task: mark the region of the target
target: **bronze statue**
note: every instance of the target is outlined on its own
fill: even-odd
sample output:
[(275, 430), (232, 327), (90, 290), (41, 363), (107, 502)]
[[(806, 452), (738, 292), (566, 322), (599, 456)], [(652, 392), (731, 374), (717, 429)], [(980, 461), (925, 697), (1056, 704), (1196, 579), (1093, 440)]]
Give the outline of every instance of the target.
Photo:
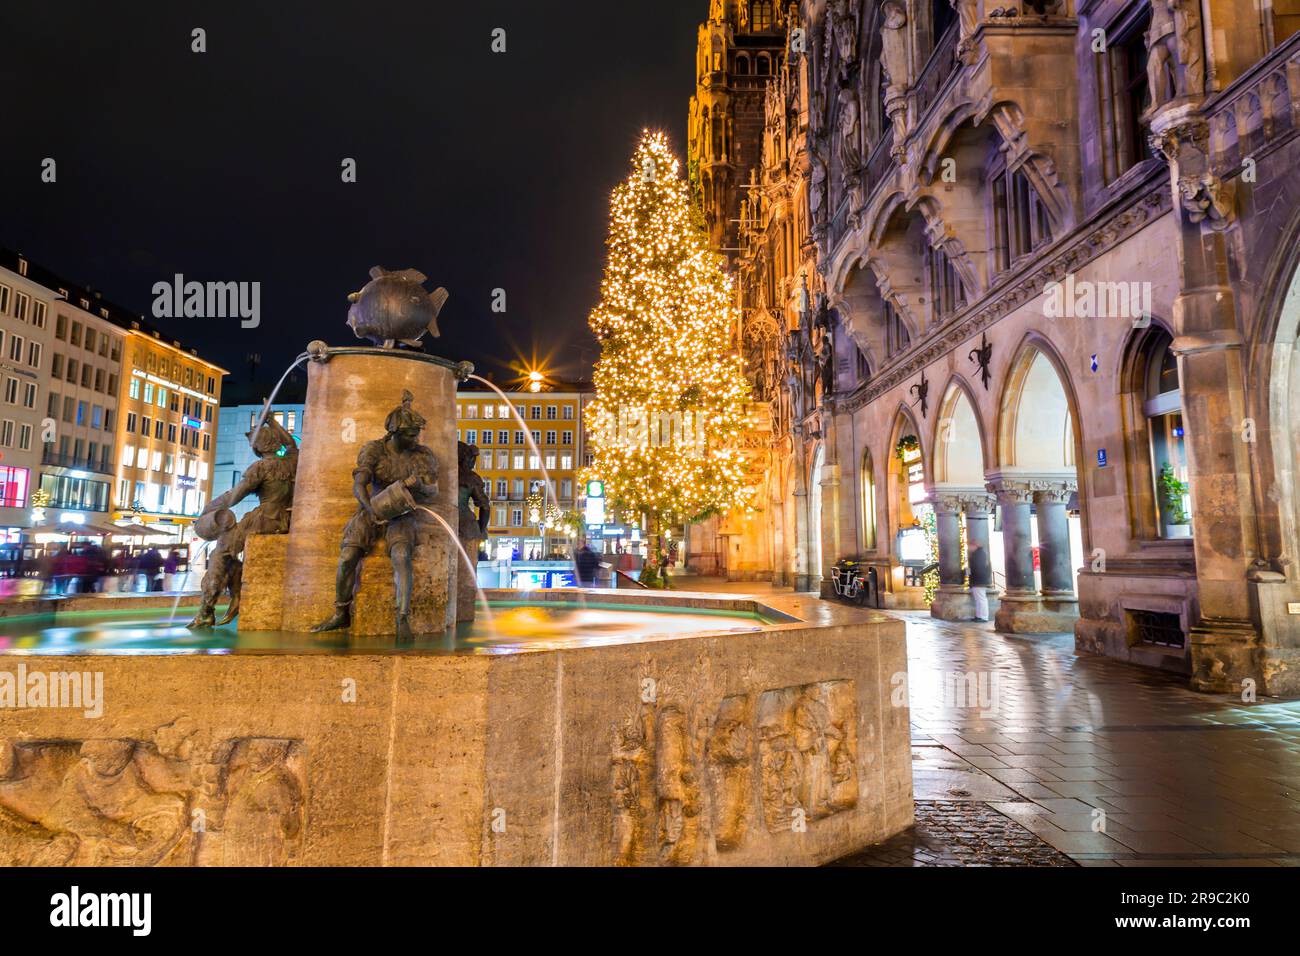
[(474, 470), (480, 453), (477, 446), (458, 441), (458, 486), (459, 536), (467, 551), (472, 551), (469, 545), (485, 539), (489, 520), (490, 500), (484, 486), (484, 480)]
[(353, 474), (355, 494), (360, 506), (344, 528), (336, 584), (336, 611), (331, 618), (311, 629), (316, 632), (347, 628), (351, 623), (351, 610), (357, 586), (360, 561), (381, 537), (385, 539), (394, 575), (397, 637), (411, 637), (409, 618), (411, 599), (413, 554), (421, 521), (416, 509), (434, 505), (438, 491), (438, 464), (433, 452), (418, 441), (427, 420), (412, 409), (413, 395), (404, 390), (401, 404), (391, 411), (385, 421), (386, 437), (366, 443), (359, 453)]
[[(239, 610), (243, 565), (240, 559), (248, 534), (283, 534), (288, 533), (298, 457), (297, 446), (291, 434), (272, 417), (267, 417), (256, 431), (246, 434), (258, 458), (232, 489), (209, 502), (194, 527), (201, 537), (216, 536), (217, 544), (211, 554), (201, 588), (202, 597), (199, 611), (187, 627), (193, 628), (223, 625), (234, 619)], [(258, 495), (259, 504), (236, 523), (229, 510), (250, 494)], [(215, 621), (215, 603), (224, 591), (230, 594), (229, 606), (220, 622)]]
[(371, 281), (360, 290), (347, 296), (351, 304), (347, 323), (358, 338), (368, 339), (381, 347), (390, 348), (401, 346), (416, 350), (422, 349), (421, 339), (427, 331), (433, 337), (439, 337), (437, 318), (448, 297), (447, 289), (441, 287), (427, 294), (422, 286), (427, 277), (413, 268), (391, 272), (375, 265), (370, 271)]
[[(490, 501), (483, 478), (474, 471), (479, 454), (477, 446), (458, 441), (458, 535), (466, 553), (472, 562), (477, 558), (479, 542), (486, 538), (490, 514)], [(461, 565), (458, 572), (457, 620), (462, 622), (474, 620), (476, 608), (477, 577), (475, 571), (467, 566)]]

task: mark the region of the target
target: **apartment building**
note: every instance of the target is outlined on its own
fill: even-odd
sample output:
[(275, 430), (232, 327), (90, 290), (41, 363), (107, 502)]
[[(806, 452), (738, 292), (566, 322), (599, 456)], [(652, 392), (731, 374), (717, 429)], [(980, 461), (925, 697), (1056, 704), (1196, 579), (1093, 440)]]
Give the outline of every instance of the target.
[[(579, 473), (584, 464), (583, 410), (594, 394), (589, 383), (559, 381), (538, 376), (513, 389), (506, 389), (509, 402), (485, 387), (462, 386), (457, 395), (458, 439), (480, 448), (477, 472), (485, 479), (492, 504), (485, 552), (492, 557), (505, 553), (523, 559), (570, 552), (573, 542), (561, 529), (545, 527), (546, 509), (530, 508), (529, 496), (540, 492), (559, 514), (575, 510), (580, 494)], [(548, 474), (551, 482), (551, 494), (546, 498), (543, 485)]]

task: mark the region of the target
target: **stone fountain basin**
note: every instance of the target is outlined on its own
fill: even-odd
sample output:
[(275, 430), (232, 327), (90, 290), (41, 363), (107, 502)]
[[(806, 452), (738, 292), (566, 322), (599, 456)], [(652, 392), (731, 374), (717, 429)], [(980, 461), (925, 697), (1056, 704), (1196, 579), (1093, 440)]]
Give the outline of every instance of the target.
[[(913, 821), (904, 625), (889, 616), (795, 596), (565, 590), (487, 593), (504, 630), (513, 607), (540, 615), (586, 603), (610, 612), (699, 614), (699, 630), (664, 628), (530, 641), (526, 633), (485, 647), (443, 639), (400, 648), (379, 637), (308, 647), (301, 635), (237, 636), (243, 644), (54, 654), (34, 640), (11, 639), (22, 622), (4, 621), (0, 681), (50, 674), (102, 680), (102, 715), (46, 706), (0, 707), (0, 863), (84, 865), (799, 865), (826, 862), (890, 837)], [(53, 615), (54, 628), (76, 625), (71, 604)]]

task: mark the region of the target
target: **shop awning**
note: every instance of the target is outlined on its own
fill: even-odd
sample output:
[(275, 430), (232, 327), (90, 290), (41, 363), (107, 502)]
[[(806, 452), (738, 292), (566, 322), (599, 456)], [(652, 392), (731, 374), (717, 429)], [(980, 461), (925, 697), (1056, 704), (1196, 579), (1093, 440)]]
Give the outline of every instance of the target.
[(169, 537), (174, 532), (162, 531), (137, 523), (124, 526), (117, 526), (112, 529), (112, 534), (117, 537), (143, 537), (158, 536)]

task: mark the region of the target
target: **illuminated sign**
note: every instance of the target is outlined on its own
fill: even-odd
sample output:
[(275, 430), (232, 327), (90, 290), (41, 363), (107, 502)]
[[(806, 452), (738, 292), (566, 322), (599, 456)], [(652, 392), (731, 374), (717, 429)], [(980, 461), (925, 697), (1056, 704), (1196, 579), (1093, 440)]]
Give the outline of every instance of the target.
[(183, 424), (187, 427), (198, 430), (202, 428), (203, 423), (200, 419), (191, 417), (185, 417), (183, 420)]

